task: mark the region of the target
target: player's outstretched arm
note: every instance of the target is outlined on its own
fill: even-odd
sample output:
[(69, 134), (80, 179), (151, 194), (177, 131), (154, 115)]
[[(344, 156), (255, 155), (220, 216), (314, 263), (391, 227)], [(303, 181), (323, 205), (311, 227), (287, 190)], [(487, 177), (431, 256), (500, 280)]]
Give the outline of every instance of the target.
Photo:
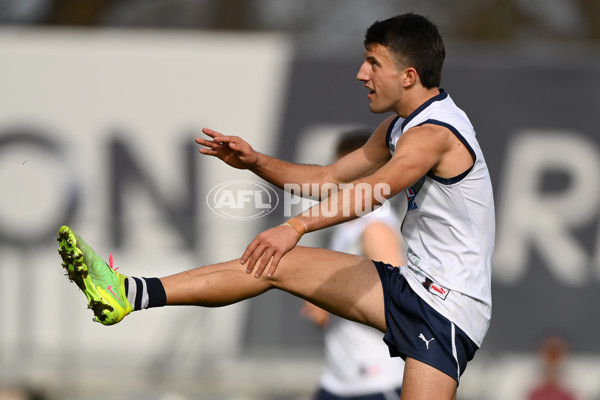
[[(285, 189), (285, 184), (317, 183), (325, 179), (325, 167), (318, 165), (297, 164), (284, 161), (261, 153), (254, 150), (251, 145), (238, 136), (229, 136), (205, 127), (202, 132), (210, 138), (197, 137), (195, 141), (202, 146), (198, 151), (202, 154), (217, 157), (227, 164), (238, 169), (247, 169), (281, 189)], [(309, 192), (303, 195), (310, 195)]]
[(321, 192), (318, 188), (315, 194), (309, 191), (325, 185), (347, 183), (370, 174), (389, 159), (389, 152), (385, 144), (385, 134), (391, 120), (388, 118), (378, 127), (365, 146), (358, 150), (329, 165), (324, 166), (318, 165), (290, 163), (261, 153), (254, 150), (251, 145), (238, 136), (229, 136), (205, 127), (202, 132), (209, 138), (197, 137), (196, 142), (201, 146), (199, 150), (201, 154), (217, 157), (227, 164), (235, 168), (249, 170), (274, 185), (285, 190), (287, 184), (295, 184), (295, 190), (308, 188), (309, 192), (297, 193), (303, 196), (312, 196), (316, 198), (321, 198)]

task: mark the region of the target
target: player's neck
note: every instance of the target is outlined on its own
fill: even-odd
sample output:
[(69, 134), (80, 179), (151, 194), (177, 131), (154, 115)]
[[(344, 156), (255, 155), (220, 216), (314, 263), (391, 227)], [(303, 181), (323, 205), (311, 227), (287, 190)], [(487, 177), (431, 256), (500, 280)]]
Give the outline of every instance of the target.
[(405, 92), (405, 98), (398, 110), (396, 112), (401, 118), (406, 118), (410, 115), (419, 107), (427, 101), (432, 98), (440, 94), (440, 90), (437, 87), (429, 89), (425, 88), (421, 86), (422, 87), (414, 87), (410, 89)]

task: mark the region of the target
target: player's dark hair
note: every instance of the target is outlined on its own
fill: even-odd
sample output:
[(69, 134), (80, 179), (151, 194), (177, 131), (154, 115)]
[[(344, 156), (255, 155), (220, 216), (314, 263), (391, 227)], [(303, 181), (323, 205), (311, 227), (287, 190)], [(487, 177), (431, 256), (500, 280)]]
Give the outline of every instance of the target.
[(367, 50), (374, 44), (380, 44), (392, 51), (399, 67), (414, 67), (418, 74), (424, 87), (429, 88), (439, 87), (441, 80), (441, 72), (445, 56), (445, 50), (443, 41), (437, 27), (425, 17), (409, 13), (390, 18), (382, 21), (377, 21), (369, 27), (365, 35), (364, 44)]

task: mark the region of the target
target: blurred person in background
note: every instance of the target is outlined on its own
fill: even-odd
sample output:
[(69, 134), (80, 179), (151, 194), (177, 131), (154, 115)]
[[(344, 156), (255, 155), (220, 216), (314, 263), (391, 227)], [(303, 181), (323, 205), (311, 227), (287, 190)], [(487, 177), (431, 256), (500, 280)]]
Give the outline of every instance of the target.
[(568, 347), (566, 342), (560, 335), (551, 335), (546, 337), (541, 341), (539, 350), (540, 358), (542, 365), (542, 373), (541, 382), (528, 395), (527, 400), (575, 400), (576, 396), (571, 391), (565, 387), (561, 381), (562, 373), (562, 367), (568, 354)]
[[(387, 400), (400, 399), (404, 362), (400, 357), (390, 357), (388, 348), (383, 341), (380, 332), (370, 327), (335, 316), (309, 302), (305, 302), (302, 311), (303, 315), (325, 330), (324, 342), (325, 346), (325, 367), (321, 375), (319, 388), (312, 400)], [(360, 255), (396, 266), (403, 265), (405, 261), (402, 251), (400, 234), (400, 220), (388, 203), (388, 207), (383, 207), (359, 218), (334, 227), (329, 248), (336, 251)], [(365, 129), (343, 133), (336, 148), (336, 160), (362, 147), (368, 139), (370, 132)]]
[[(437, 27), (425, 17), (409, 13), (376, 22), (368, 28), (364, 42), (366, 52), (356, 77), (368, 91), (369, 109), (375, 113), (392, 113), (381, 122), (364, 146), (328, 166), (289, 163), (258, 152), (238, 136), (228, 136), (208, 128), (202, 130), (211, 139), (195, 138), (202, 154), (216, 157), (234, 168), (247, 169), (280, 188), (306, 187), (301, 196), (321, 195), (319, 204), (279, 225), (260, 233), (249, 245), (239, 259), (201, 267), (162, 278), (131, 277), (121, 274), (104, 261), (68, 226), (61, 227), (58, 236), (62, 265), (68, 276), (84, 293), (97, 321), (107, 325), (116, 324), (133, 311), (168, 305), (224, 306), (257, 296), (271, 289), (280, 289), (309, 301), (341, 317), (368, 325), (381, 331), (392, 355), (405, 359), (402, 399), (454, 400), (460, 377), (484, 340), (491, 317), (491, 261), (494, 244), (495, 222), (492, 186), (486, 162), (468, 117), (439, 86), (446, 49)], [(326, 228), (354, 219), (403, 191), (409, 201), (401, 232), (408, 248), (406, 266), (399, 268), (360, 256), (323, 249), (296, 246), (305, 233)]]

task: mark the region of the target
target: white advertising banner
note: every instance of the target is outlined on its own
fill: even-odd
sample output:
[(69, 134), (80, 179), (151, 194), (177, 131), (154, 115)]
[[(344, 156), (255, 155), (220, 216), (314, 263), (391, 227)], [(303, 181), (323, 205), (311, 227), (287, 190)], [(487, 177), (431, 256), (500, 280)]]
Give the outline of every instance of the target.
[(194, 140), (204, 126), (246, 138), (257, 150), (273, 153), (291, 51), (290, 43), (280, 36), (208, 34), (200, 33), (163, 33), (136, 31), (6, 30), (0, 32), (0, 263), (0, 364), (16, 376), (39, 366), (42, 375), (49, 364), (80, 365), (93, 354), (99, 368), (113, 364), (114, 358), (143, 365), (168, 363), (177, 357), (179, 368), (215, 353), (225, 355), (237, 352), (244, 320), (243, 303), (218, 312), (192, 308), (153, 311), (154, 316), (134, 317), (111, 329), (93, 324), (83, 296), (63, 275), (54, 237), (61, 224), (69, 224), (105, 258), (112, 251), (116, 265), (127, 275), (164, 276), (178, 271), (240, 256), (260, 227), (260, 221), (230, 220), (210, 210), (201, 194), (224, 182), (256, 178), (198, 153)]

